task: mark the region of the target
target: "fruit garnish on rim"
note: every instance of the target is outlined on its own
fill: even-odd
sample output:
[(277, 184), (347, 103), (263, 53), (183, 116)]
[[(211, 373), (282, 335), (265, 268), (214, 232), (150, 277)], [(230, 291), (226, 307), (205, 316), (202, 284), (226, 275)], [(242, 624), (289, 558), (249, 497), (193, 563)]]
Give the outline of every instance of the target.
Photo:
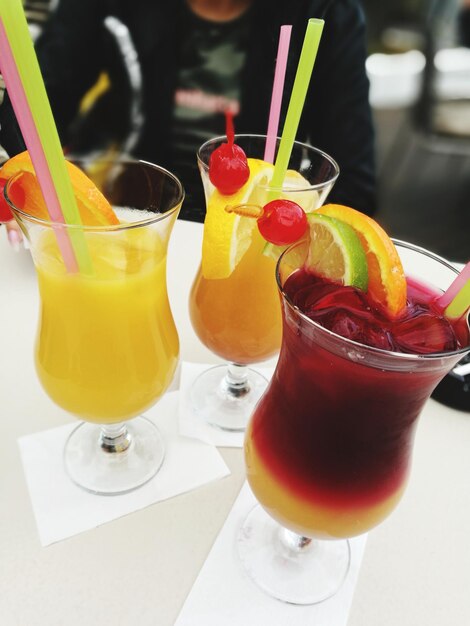
[(0, 178), (0, 224), (6, 222), (10, 221), (14, 219), (13, 215), (4, 197), (4, 193), (3, 192), (5, 184), (6, 184), (6, 180)]
[(278, 246), (286, 245), (294, 242), (300, 239), (306, 232), (308, 225), (306, 214), (300, 205), (292, 201), (284, 199), (277, 199), (266, 204), (263, 208), (263, 212), (257, 221), (258, 228), (262, 236), (269, 242)]
[(247, 217), (256, 218), (259, 231), (263, 238), (270, 243), (276, 246), (286, 246), (299, 240), (305, 233), (308, 226), (307, 217), (301, 206), (296, 203), (289, 200), (278, 199), (269, 202), (263, 206), (252, 204), (227, 205), (224, 210), (229, 213), (235, 213), (240, 216)]
[(209, 177), (211, 182), (222, 195), (232, 195), (238, 191), (248, 180), (250, 175), (250, 171), (246, 155), (242, 148), (234, 143), (234, 136), (233, 115), (230, 111), (226, 111), (226, 129), (227, 143), (223, 143), (211, 154), (209, 164)]
[(365, 292), (368, 287), (369, 278), (365, 251), (358, 236), (351, 226), (337, 219), (313, 213), (308, 216), (308, 221), (310, 228), (310, 237), (308, 254), (305, 266), (308, 270), (335, 283), (355, 287)]
[[(46, 220), (50, 219), (29, 153), (25, 151), (8, 160), (0, 170), (0, 187), (4, 187), (6, 181), (18, 173), (18, 175), (10, 189), (10, 200), (21, 210), (35, 218)], [(67, 161), (66, 163), (83, 226), (97, 226), (118, 225), (119, 221), (110, 204), (104, 196), (90, 179), (78, 167)], [(1, 202), (5, 202), (2, 194)]]
[(325, 205), (306, 215), (300, 206), (293, 202), (285, 200), (274, 200), (263, 207), (250, 205), (228, 206), (226, 210), (257, 219), (258, 228), (275, 254), (280, 255), (284, 247), (301, 239), (309, 223), (309, 248), (305, 266), (307, 270), (335, 283), (355, 287), (367, 292), (373, 302), (380, 306), (390, 318), (399, 317), (406, 305), (407, 286), (405, 274), (398, 254), (393, 243), (380, 225), (371, 218), (349, 207), (341, 205)]
[[(336, 334), (361, 344), (389, 351), (417, 354), (428, 354), (452, 351), (464, 346), (469, 327), (447, 316), (438, 302), (439, 291), (405, 274), (395, 245), (375, 221), (351, 208), (339, 205), (326, 205), (308, 215), (309, 235), (297, 246), (288, 250), (284, 270), (288, 276), (283, 288), (291, 302), (313, 321)], [(404, 306), (398, 308), (400, 301)]]
[(244, 214), (240, 215), (235, 212), (229, 212), (225, 210), (227, 206), (232, 207), (251, 203), (258, 205), (263, 189), (267, 187), (273, 171), (273, 165), (258, 159), (248, 158), (249, 176), (247, 181), (237, 192), (228, 196), (215, 189), (208, 200), (204, 228), (202, 251), (202, 273), (206, 279), (223, 279), (231, 275), (250, 245), (256, 225), (255, 219)]
[(373, 219), (356, 210), (346, 206), (334, 204), (327, 204), (318, 209), (313, 213), (324, 215), (341, 221), (352, 227), (358, 236), (364, 249), (366, 256), (369, 280), (368, 285), (368, 292), (372, 299), (383, 307), (389, 316), (398, 317), (406, 305), (407, 287), (405, 274), (397, 251), (392, 241), (382, 227)]

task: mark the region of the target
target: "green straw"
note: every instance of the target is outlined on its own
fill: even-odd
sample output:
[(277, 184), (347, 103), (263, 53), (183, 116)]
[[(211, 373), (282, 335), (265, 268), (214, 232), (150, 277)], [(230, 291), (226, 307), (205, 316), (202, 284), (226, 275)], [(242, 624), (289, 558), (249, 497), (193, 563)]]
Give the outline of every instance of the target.
[(278, 189), (282, 188), (289, 162), (306, 96), (324, 25), (324, 20), (311, 18), (308, 22), (291, 96), (281, 139), (270, 186)]
[[(29, 106), (44, 154), (65, 223), (71, 225), (81, 225), (81, 220), (56, 127), (24, 13), (21, 0), (0, 0), (0, 14)], [(86, 273), (91, 273), (91, 261), (83, 232), (80, 228), (73, 228), (68, 230), (79, 269)]]

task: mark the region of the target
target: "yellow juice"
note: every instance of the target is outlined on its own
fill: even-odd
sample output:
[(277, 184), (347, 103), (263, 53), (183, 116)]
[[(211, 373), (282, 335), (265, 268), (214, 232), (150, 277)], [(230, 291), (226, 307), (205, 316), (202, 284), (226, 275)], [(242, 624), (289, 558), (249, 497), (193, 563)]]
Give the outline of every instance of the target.
[(193, 328), (200, 339), (211, 351), (228, 361), (241, 364), (249, 364), (265, 360), (276, 354), (281, 343), (281, 313), (275, 275), (275, 261), (261, 253), (266, 242), (255, 229), (251, 245), (229, 278), (211, 280), (205, 279), (199, 269), (191, 291), (189, 307)]
[(406, 480), (401, 483), (394, 492), (377, 501), (362, 505), (356, 503), (329, 505), (318, 500), (313, 493), (303, 496), (284, 484), (274, 472), (266, 465), (253, 437), (253, 424), (249, 424), (245, 441), (245, 458), (248, 482), (256, 498), (266, 511), (283, 526), (303, 536), (325, 539), (353, 537), (367, 531), (384, 520), (397, 505), (404, 491)]
[(170, 309), (165, 282), (166, 264), (166, 251), (156, 232), (149, 229), (137, 228), (103, 233), (85, 233), (94, 271), (89, 275), (67, 273), (64, 268), (53, 232), (45, 232), (35, 252), (41, 302), (40, 317), (36, 348), (36, 366), (39, 378), (46, 392), (59, 406), (85, 420), (98, 423), (112, 423), (130, 419), (152, 405), (164, 392), (171, 381), (177, 364), (179, 349), (178, 337)]

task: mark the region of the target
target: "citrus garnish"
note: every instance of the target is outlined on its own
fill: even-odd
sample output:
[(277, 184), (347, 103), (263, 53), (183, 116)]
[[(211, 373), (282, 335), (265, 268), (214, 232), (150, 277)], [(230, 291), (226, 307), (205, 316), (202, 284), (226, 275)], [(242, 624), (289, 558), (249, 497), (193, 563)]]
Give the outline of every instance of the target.
[(371, 218), (354, 209), (342, 205), (328, 204), (317, 209), (314, 213), (332, 217), (350, 225), (356, 232), (365, 251), (367, 261), (369, 281), (368, 286), (368, 292), (375, 301), (383, 306), (390, 316), (394, 317), (399, 315), (405, 307), (407, 290), (405, 274), (397, 251), (393, 243), (380, 225)]
[(220, 279), (227, 278), (233, 271), (249, 247), (252, 239), (253, 231), (256, 226), (256, 220), (250, 217), (244, 217), (232, 212), (224, 211), (227, 205), (235, 205), (251, 203), (261, 205), (265, 204), (267, 193), (266, 187), (272, 177), (273, 165), (258, 159), (248, 158), (250, 173), (248, 181), (235, 193), (231, 195), (223, 195), (215, 188), (208, 201), (204, 227), (202, 250), (202, 274), (207, 279)]
[(344, 285), (353, 286), (365, 291), (368, 284), (368, 271), (365, 251), (358, 236), (352, 227), (341, 221), (331, 217), (320, 215), (315, 212), (307, 216), (310, 228), (310, 238), (309, 249), (305, 266), (309, 270), (314, 272), (322, 277)]
[(284, 191), (280, 194), (279, 198), (290, 200), (300, 205), (306, 214), (312, 211), (318, 206), (319, 193), (315, 189), (311, 189), (312, 185), (301, 173), (295, 170), (287, 170), (282, 187)]
[[(50, 219), (29, 153), (25, 151), (9, 159), (0, 170), (0, 180), (6, 181), (15, 174), (19, 174), (16, 178), (11, 190), (11, 199), (18, 208), (34, 217), (46, 220)], [(83, 225), (94, 226), (102, 226), (119, 224), (119, 221), (111, 206), (104, 196), (90, 179), (77, 167), (70, 162), (66, 162), (78, 208)]]

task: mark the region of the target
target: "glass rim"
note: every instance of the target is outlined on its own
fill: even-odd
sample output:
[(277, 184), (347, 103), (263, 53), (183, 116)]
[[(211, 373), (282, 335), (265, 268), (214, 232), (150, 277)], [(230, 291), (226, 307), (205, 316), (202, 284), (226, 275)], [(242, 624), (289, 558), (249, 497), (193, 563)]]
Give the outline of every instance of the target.
[(128, 230), (153, 224), (165, 220), (176, 212), (184, 200), (185, 196), (184, 188), (178, 177), (164, 167), (143, 160), (133, 159), (110, 161), (106, 159), (100, 159), (104, 162), (108, 161), (116, 165), (128, 165), (133, 164), (146, 166), (159, 172), (173, 181), (176, 185), (178, 192), (178, 197), (173, 206), (163, 213), (157, 213), (144, 219), (129, 223), (106, 225), (93, 225), (73, 224), (40, 218), (29, 214), (16, 206), (8, 195), (8, 189), (22, 173), (21, 171), (16, 173), (8, 179), (5, 184), (3, 192), (5, 200), (14, 214), (18, 214), (24, 220), (44, 227), (69, 230), (78, 230), (88, 232), (115, 232)]
[[(416, 354), (392, 351), (367, 345), (342, 336), (324, 327), (310, 318), (301, 311), (299, 307), (295, 305), (286, 293), (281, 285), (280, 268), (283, 257), (299, 245), (306, 243), (306, 239), (293, 243), (281, 254), (276, 264), (275, 276), (279, 292), (284, 300), (292, 311), (304, 321), (326, 337), (332, 340), (344, 342), (352, 348), (359, 348), (386, 359), (397, 359), (410, 362), (429, 361), (439, 360), (445, 358), (452, 358), (460, 354), (465, 355), (470, 349), (470, 345), (456, 350), (444, 352), (437, 352), (426, 354)], [(420, 253), (443, 265), (457, 276), (459, 272), (454, 266), (445, 259), (433, 253), (422, 247), (398, 239), (392, 238), (393, 243), (406, 249)], [(468, 316), (467, 318), (467, 325), (470, 331)]]
[[(262, 187), (271, 191), (284, 192), (288, 192), (293, 194), (298, 193), (322, 189), (329, 184), (334, 184), (340, 174), (340, 169), (338, 164), (333, 157), (324, 151), (309, 144), (295, 140), (293, 145), (299, 146), (313, 152), (321, 156), (331, 164), (334, 170), (334, 174), (326, 181), (316, 184), (298, 188), (274, 187), (263, 185)], [(227, 141), (227, 135), (221, 135), (210, 139), (204, 142), (197, 151), (196, 155), (199, 166), (208, 174), (209, 166), (204, 161), (201, 156), (201, 152), (209, 145), (213, 143), (222, 143)], [(240, 138), (253, 138), (262, 140), (267, 138), (267, 135), (259, 134), (242, 133), (234, 135), (235, 141)], [(280, 137), (275, 138), (280, 141)]]

